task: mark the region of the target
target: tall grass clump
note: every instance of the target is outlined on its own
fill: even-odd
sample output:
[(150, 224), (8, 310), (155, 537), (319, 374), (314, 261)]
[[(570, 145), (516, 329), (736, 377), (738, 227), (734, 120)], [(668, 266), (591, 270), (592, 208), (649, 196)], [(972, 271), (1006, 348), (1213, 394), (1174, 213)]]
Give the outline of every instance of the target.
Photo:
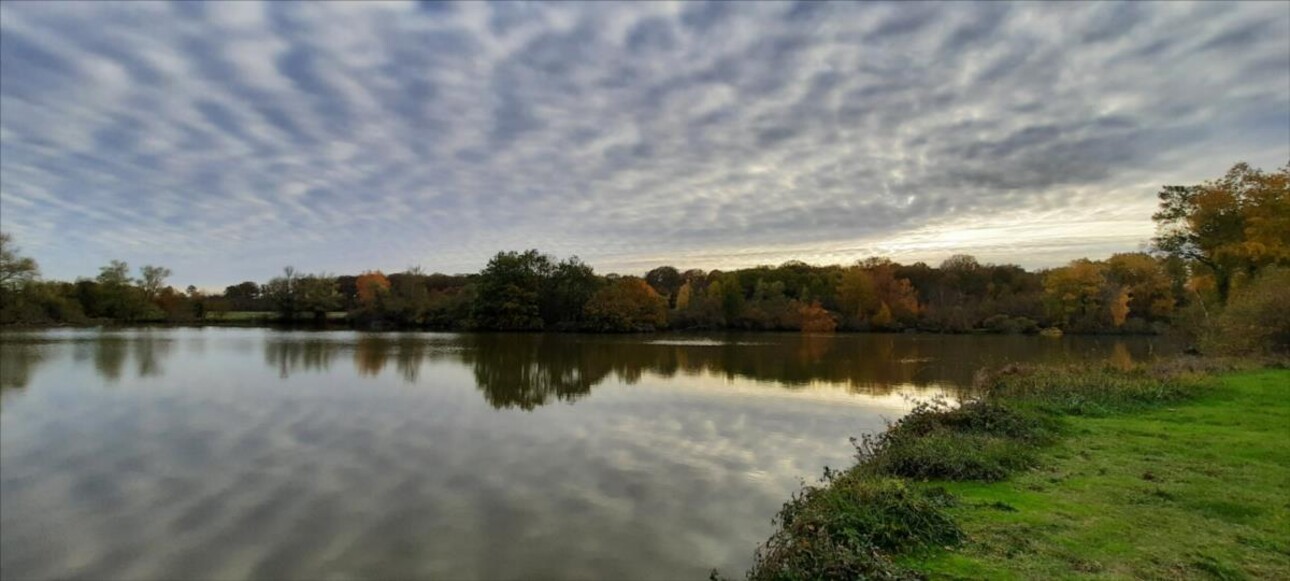
[(975, 400), (954, 408), (940, 399), (918, 404), (908, 415), (889, 425), (885, 432), (866, 436), (855, 442), (858, 450), (859, 470), (870, 474), (906, 477), (921, 480), (933, 479), (997, 481), (1014, 471), (1030, 467), (1034, 464), (1036, 446), (1049, 440), (1057, 430), (1056, 421), (1033, 412), (1015, 410), (990, 400)]
[(953, 545), (962, 541), (962, 532), (943, 509), (953, 500), (947, 494), (912, 486), (899, 479), (871, 477), (853, 472), (827, 472), (821, 486), (808, 486), (786, 503), (776, 519), (779, 526), (774, 535), (758, 550), (754, 567), (748, 574), (748, 579), (784, 581), (812, 579), (911, 579), (915, 577), (891, 561), (892, 555), (922, 549)]
[(1032, 367), (1009, 366), (998, 371), (978, 374), (977, 387), (986, 399), (1017, 409), (1032, 409), (1054, 415), (1098, 416), (1141, 409), (1183, 401), (1195, 396), (1205, 385), (1202, 374), (1181, 368), (1137, 366), (1126, 370), (1106, 367)]

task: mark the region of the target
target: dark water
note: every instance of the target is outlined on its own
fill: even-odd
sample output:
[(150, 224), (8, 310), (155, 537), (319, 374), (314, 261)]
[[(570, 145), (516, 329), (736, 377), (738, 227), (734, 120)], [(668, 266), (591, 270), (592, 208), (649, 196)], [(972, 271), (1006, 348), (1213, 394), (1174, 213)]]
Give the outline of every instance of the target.
[(852, 462), (848, 437), (879, 429), (911, 406), (904, 396), (961, 390), (978, 367), (1010, 361), (1131, 361), (1165, 354), (1166, 347), (1148, 339), (905, 336), (899, 335), (592, 336), (320, 333), (242, 329), (12, 332), (0, 335), (0, 571), (5, 579), (52, 578), (121, 579), (504, 579), (508, 578), (703, 579), (712, 566), (737, 576), (749, 563), (755, 546), (771, 532), (771, 517), (803, 480)]

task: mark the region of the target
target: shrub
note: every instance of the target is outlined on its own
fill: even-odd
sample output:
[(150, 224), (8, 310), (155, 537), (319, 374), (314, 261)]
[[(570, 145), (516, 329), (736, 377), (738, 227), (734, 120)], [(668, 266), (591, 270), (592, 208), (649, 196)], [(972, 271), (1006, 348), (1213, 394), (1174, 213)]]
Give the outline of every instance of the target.
[(918, 436), (903, 437), (890, 433), (874, 438), (863, 439), (857, 446), (863, 464), (861, 469), (869, 473), (925, 480), (933, 479), (995, 481), (1003, 479), (1012, 472), (1032, 466), (1035, 461), (1034, 447), (1024, 442), (1004, 437), (954, 431), (946, 429), (938, 430)]
[(1210, 333), (1203, 335), (1202, 345), (1207, 352), (1232, 355), (1290, 355), (1290, 269), (1268, 269), (1251, 283), (1233, 293), (1226, 307), (1216, 319)]
[(853, 472), (843, 473), (827, 471), (822, 486), (807, 486), (785, 504), (777, 518), (779, 526), (775, 534), (758, 550), (755, 563), (747, 578), (757, 580), (830, 579), (901, 579), (914, 578), (909, 572), (893, 564), (889, 555), (912, 550), (956, 544), (962, 540), (963, 533), (943, 509), (951, 500), (943, 491), (919, 489), (896, 479), (866, 477)]

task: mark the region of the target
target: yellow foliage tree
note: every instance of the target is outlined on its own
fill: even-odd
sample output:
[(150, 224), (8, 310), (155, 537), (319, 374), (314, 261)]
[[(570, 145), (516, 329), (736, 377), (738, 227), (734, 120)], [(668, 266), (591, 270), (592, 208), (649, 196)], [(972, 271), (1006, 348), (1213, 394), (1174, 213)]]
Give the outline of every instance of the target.
[(1195, 262), (1213, 275), (1219, 299), (1225, 303), (1234, 282), (1253, 278), (1262, 269), (1273, 264), (1290, 265), (1290, 164), (1275, 172), (1264, 172), (1239, 162), (1222, 178), (1193, 186), (1166, 186), (1159, 194), (1160, 208), (1153, 216), (1160, 230), (1154, 241), (1157, 248), (1172, 255)]
[(1128, 291), (1122, 288), (1116, 294), (1110, 305), (1110, 312), (1113, 324), (1117, 328), (1123, 325), (1130, 311), (1130, 295)]
[(1101, 310), (1103, 289), (1106, 283), (1103, 265), (1084, 259), (1074, 261), (1067, 266), (1049, 271), (1044, 280), (1044, 291), (1050, 317), (1064, 327), (1076, 322), (1088, 322)]

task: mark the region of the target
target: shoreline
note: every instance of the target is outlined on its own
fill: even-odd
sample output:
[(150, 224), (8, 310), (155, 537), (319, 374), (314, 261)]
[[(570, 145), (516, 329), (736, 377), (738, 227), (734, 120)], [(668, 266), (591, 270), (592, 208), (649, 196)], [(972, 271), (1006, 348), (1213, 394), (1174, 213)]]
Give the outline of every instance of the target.
[(1290, 478), (1290, 443), (1285, 443), (1284, 426), (1290, 424), (1290, 370), (1235, 362), (1186, 358), (1129, 371), (1034, 368), (1008, 369), (981, 378), (988, 394), (957, 409), (944, 404), (925, 404), (881, 433), (858, 442), (858, 463), (847, 470), (828, 471), (819, 485), (808, 486), (789, 500), (776, 518), (777, 530), (759, 549), (748, 579), (883, 578), (1064, 578), (1077, 577), (1290, 578), (1290, 536), (1279, 528), (1290, 520), (1290, 509), (1278, 492)]
[(1171, 333), (1145, 332), (1065, 332), (1051, 337), (1042, 333), (1009, 333), (978, 329), (962, 332), (907, 329), (899, 331), (877, 330), (838, 330), (830, 332), (806, 332), (798, 330), (756, 329), (699, 329), (695, 328), (646, 330), (622, 332), (560, 329), (542, 330), (515, 330), (420, 327), (388, 327), (355, 325), (344, 319), (333, 318), (323, 323), (304, 321), (283, 323), (264, 318), (238, 320), (189, 322), (167, 321), (145, 322), (116, 322), (104, 321), (81, 323), (11, 324), (0, 325), (0, 331), (36, 331), (60, 329), (97, 329), (182, 328), (219, 328), (224, 327), (330, 331), (345, 330), (364, 332), (438, 332), (496, 334), (620, 335), (688, 334), (692, 335), (739, 334), (808, 335), (818, 336), (839, 335), (885, 335), (1039, 337), (1047, 339), (1059, 339), (1065, 336), (1084, 337), (1153, 337), (1168, 338)]

